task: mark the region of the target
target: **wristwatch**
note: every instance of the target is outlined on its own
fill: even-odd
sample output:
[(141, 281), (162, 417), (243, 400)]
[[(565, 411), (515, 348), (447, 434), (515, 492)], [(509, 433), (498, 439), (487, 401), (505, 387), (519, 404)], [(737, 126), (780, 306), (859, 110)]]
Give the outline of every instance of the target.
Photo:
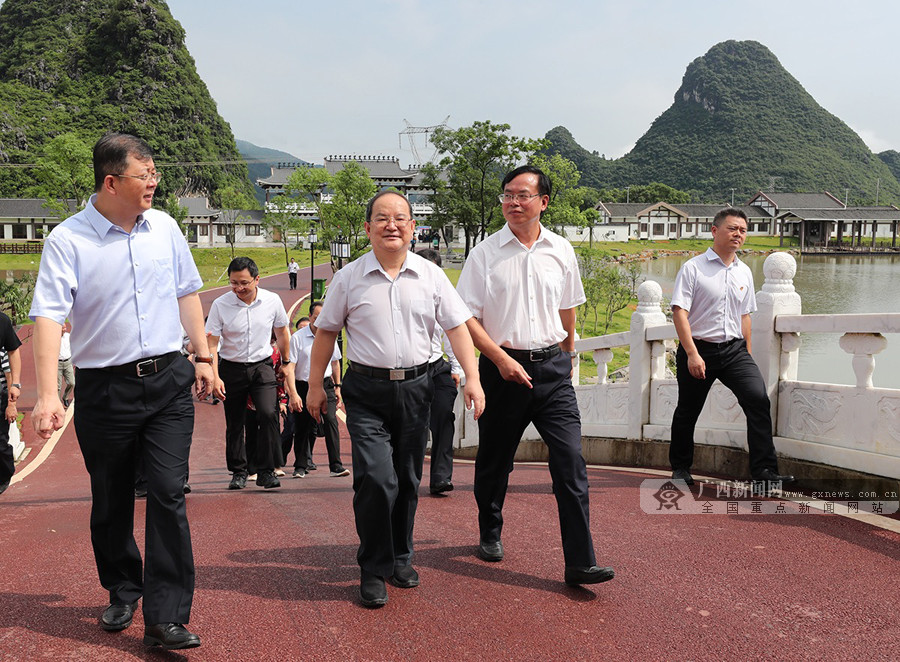
[(14, 387), (20, 390), (21, 391), (22, 389), (22, 385), (19, 383), (14, 383), (10, 385), (10, 387)]
[(282, 365), (287, 365), (292, 363), (292, 361), (288, 360), (283, 360), (281, 361)]
[(196, 355), (194, 359), (195, 363), (201, 363), (212, 364), (213, 360), (212, 356), (201, 357)]

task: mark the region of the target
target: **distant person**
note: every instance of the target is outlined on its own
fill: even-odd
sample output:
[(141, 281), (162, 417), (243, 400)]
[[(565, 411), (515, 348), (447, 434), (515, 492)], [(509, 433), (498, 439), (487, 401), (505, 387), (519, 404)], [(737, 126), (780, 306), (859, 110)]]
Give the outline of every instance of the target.
[[(288, 407), (281, 437), (283, 468), (287, 463), (287, 459), (292, 449), (295, 445), (295, 433), (296, 425), (294, 420), (296, 413)], [(298, 449), (302, 449), (305, 442), (297, 442), (297, 446), (294, 450), (295, 455), (295, 468), (293, 478), (305, 477), (305, 469), (301, 475), (296, 475), (299, 466), (296, 462), (299, 462), (303, 452), (298, 452)], [(294, 329), (299, 330), (309, 326), (309, 316), (303, 316), (296, 321)], [(296, 366), (296, 362), (294, 359), (294, 364), (295, 376), (299, 372)]]
[(9, 424), (14, 424), (17, 416), (17, 407), (16, 403), (21, 393), (21, 356), (18, 351), (21, 343), (8, 316), (0, 311), (0, 350), (4, 354), (2, 374), (0, 388), (0, 495), (8, 488), (15, 469), (15, 465), (12, 447), (9, 443)]
[(548, 447), (550, 473), (558, 509), (564, 560), (564, 582), (571, 585), (600, 583), (614, 578), (613, 568), (597, 566), (590, 527), (588, 480), (581, 447), (582, 432), (580, 414), (571, 377), (577, 307), (586, 301), (574, 251), (569, 241), (544, 227), (540, 220), (551, 199), (550, 177), (532, 166), (522, 166), (508, 173), (503, 180), (500, 198), (506, 225), (479, 244), (471, 252), (460, 275), (458, 290), (474, 316), (467, 322), (476, 347), (481, 350), (480, 365), (486, 398), (486, 412), (479, 422), (479, 445), (475, 463), (474, 493), (478, 509), (480, 540), (476, 553), (483, 561), (498, 562), (505, 556), (501, 536), (504, 521), (502, 513), (516, 451), (527, 425), (533, 423)]
[[(307, 396), (310, 367), (310, 355), (317, 331), (316, 323), (323, 304), (320, 300), (310, 303), (309, 314), (309, 324), (292, 335), (290, 346), (290, 357), (295, 366), (296, 388), (300, 401), (294, 408), (295, 466), (293, 477), (303, 478), (311, 466), (315, 466), (312, 461), (312, 450), (316, 434), (317, 421), (305, 406)], [(324, 372), (323, 385), (326, 395), (327, 407), (322, 416), (322, 421), (331, 477), (342, 477), (350, 474), (349, 470), (345, 469), (341, 459), (339, 430), (337, 416), (337, 408), (341, 401), (341, 354), (335, 342), (331, 358)]]
[[(56, 378), (63, 322), (72, 319), (72, 360), (78, 371), (78, 396), (74, 402), (74, 427), (92, 484), (91, 538), (101, 584), (109, 591), (109, 603), (99, 620), (104, 631), (120, 631), (130, 626), (138, 600), (143, 597), (144, 645), (174, 649), (200, 646), (200, 638), (183, 627), (189, 620), (194, 588), (194, 564), (183, 489), (195, 419), (190, 387), (195, 384), (199, 398), (211, 387), (213, 376), (203, 328), (203, 314), (198, 292), (203, 284), (179, 225), (168, 214), (150, 207), (161, 174), (156, 170), (151, 149), (143, 140), (127, 134), (109, 133), (93, 146), (95, 192), (84, 209), (54, 228), (45, 241), (31, 311), (38, 397), (31, 418), (36, 433), (45, 440), (62, 426), (65, 415)], [(146, 505), (145, 552), (143, 561), (134, 538), (134, 465), (141, 458), (149, 492)], [(183, 326), (197, 350), (193, 365), (181, 354)]]
[(289, 283), (289, 290), (296, 290), (297, 286), (297, 275), (300, 268), (298, 262), (297, 264), (292, 256), (288, 265)]
[(476, 419), (483, 411), (483, 399), (473, 349), (465, 324), (470, 314), (445, 275), (438, 267), (407, 250), (416, 227), (409, 200), (395, 192), (381, 191), (367, 204), (365, 228), (373, 249), (336, 273), (316, 323), (317, 330), (311, 354), (309, 384), (306, 406), (317, 419), (329, 408), (323, 384), (325, 371), (332, 358), (336, 337), (342, 326), (347, 328), (349, 368), (342, 383), (353, 462), (354, 511), (360, 544), (356, 558), (361, 569), (360, 600), (365, 607), (376, 608), (387, 604), (386, 578), (401, 589), (419, 586), (419, 576), (413, 566), (413, 529), (427, 438), (432, 386), (428, 370), (434, 327), (443, 327), (468, 378), (464, 391), (467, 404), (474, 404)]
[[(274, 471), (281, 463), (279, 417), (277, 403), (277, 382), (272, 359), (271, 334), (275, 333), (281, 357), (289, 357), (289, 320), (281, 299), (277, 294), (258, 287), (259, 273), (256, 263), (250, 257), (235, 257), (227, 268), (232, 291), (213, 300), (206, 323), (209, 344), (214, 356), (215, 385), (214, 394), (224, 402), (226, 425), (226, 464), (233, 476), (228, 489), (244, 489), (249, 473), (247, 452), (244, 440), (244, 430), (248, 396), (255, 408), (258, 432), (255, 457), (249, 458), (257, 474), (256, 485), (268, 489), (280, 487), (280, 482)], [(288, 360), (282, 361), (286, 385), (293, 394), (293, 368)]]
[(772, 434), (770, 403), (763, 378), (751, 355), (751, 313), (757, 309), (752, 271), (735, 256), (746, 239), (747, 217), (742, 210), (728, 208), (717, 213), (712, 224), (713, 245), (705, 253), (686, 261), (677, 274), (671, 303), (679, 344), (676, 354), (676, 375), (678, 386), (678, 399), (672, 422), (669, 457), (674, 479), (684, 480), (689, 486), (695, 483), (690, 473), (693, 460), (695, 426), (712, 385), (717, 379), (733, 392), (746, 416), (750, 471), (753, 480), (787, 484), (794, 480), (793, 476), (779, 474)]
[(435, 252), (439, 250), (440, 242), (439, 236), (436, 232), (432, 237), (432, 248)]
[[(455, 417), (454, 408), (462, 375), (462, 370), (441, 328), (436, 326), (432, 341), (432, 354), (430, 360), (429, 369), (434, 388), (430, 417), (431, 445), (431, 455), (429, 485), (430, 493), (435, 495), (444, 494), (455, 489), (452, 482), (453, 464), (453, 441), (455, 434)], [(418, 250), (418, 255), (441, 267), (441, 255), (432, 249), (427, 248)], [(445, 351), (449, 359), (444, 358)]]
[(58, 364), (58, 388), (64, 408), (69, 408), (72, 393), (74, 389), (75, 379), (74, 370), (71, 359), (72, 355), (70, 341), (71, 325), (67, 320), (62, 327), (62, 331)]

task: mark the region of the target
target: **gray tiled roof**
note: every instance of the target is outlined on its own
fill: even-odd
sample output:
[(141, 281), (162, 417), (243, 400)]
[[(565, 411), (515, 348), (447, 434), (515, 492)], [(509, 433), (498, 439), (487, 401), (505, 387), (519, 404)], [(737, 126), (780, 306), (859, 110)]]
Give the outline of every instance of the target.
[(826, 192), (818, 193), (767, 193), (759, 192), (754, 198), (760, 195), (764, 195), (775, 204), (779, 211), (790, 208), (815, 209), (842, 209), (844, 205), (830, 194)]
[(405, 180), (411, 180), (418, 171), (414, 170), (408, 170), (401, 168), (399, 160), (394, 157), (381, 157), (351, 156), (330, 156), (325, 158), (325, 166), (331, 175), (343, 169), (344, 165), (351, 161), (355, 161), (367, 169), (372, 179)]
[(636, 217), (638, 213), (650, 206), (645, 203), (609, 203), (599, 202), (596, 208), (600, 209), (605, 208), (613, 218), (618, 218), (623, 217), (627, 218)]
[(778, 218), (786, 218), (786, 222), (791, 222), (791, 216), (799, 219), (811, 221), (900, 221), (900, 210), (888, 207), (850, 207), (846, 208), (828, 210), (824, 209), (801, 209), (793, 208), (779, 213)]
[[(0, 198), (0, 218), (13, 219), (58, 219), (58, 213), (44, 207), (45, 199), (30, 199)], [(75, 212), (76, 206), (73, 200), (66, 201), (71, 213)]]
[(207, 197), (200, 197), (192, 196), (190, 197), (179, 197), (179, 205), (187, 208), (189, 217), (216, 217), (221, 211), (211, 208)]

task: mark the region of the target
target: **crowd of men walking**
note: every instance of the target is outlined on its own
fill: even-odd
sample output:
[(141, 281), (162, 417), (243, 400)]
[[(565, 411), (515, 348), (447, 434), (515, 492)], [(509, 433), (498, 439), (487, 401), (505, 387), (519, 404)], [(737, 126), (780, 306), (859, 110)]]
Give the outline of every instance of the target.
[[(149, 145), (132, 135), (113, 133), (102, 137), (94, 147), (95, 192), (85, 208), (55, 228), (46, 239), (32, 309), (37, 395), (31, 421), (43, 439), (61, 427), (71, 394), (61, 385), (76, 382), (74, 427), (92, 485), (91, 536), (100, 582), (110, 595), (99, 625), (110, 632), (127, 629), (142, 598), (146, 645), (174, 649), (200, 646), (200, 636), (187, 630), (194, 589), (194, 563), (185, 503), (194, 411), (191, 393), (224, 401), (226, 464), (232, 490), (244, 489), (252, 475), (260, 489), (279, 489), (289, 452), (293, 449), (295, 479), (313, 469), (311, 450), (319, 430), (325, 438), (331, 477), (350, 475), (342, 463), (336, 411), (343, 405), (351, 444), (354, 518), (359, 539), (360, 603), (373, 609), (388, 603), (387, 583), (406, 590), (421, 583), (414, 565), (414, 527), (428, 434), (432, 435), (430, 492), (444, 495), (452, 490), (453, 407), (459, 387), (480, 428), (474, 487), (480, 536), (473, 553), (486, 562), (503, 561), (503, 510), (516, 449), (526, 427), (533, 422), (549, 449), (549, 469), (558, 510), (563, 553), (562, 580), (568, 585), (597, 584), (614, 578), (613, 568), (598, 565), (590, 523), (587, 472), (581, 450), (581, 422), (571, 378), (577, 307), (586, 301), (572, 244), (540, 224), (551, 198), (551, 180), (537, 168), (523, 165), (505, 175), (499, 196), (506, 225), (473, 248), (454, 289), (433, 250), (410, 251), (416, 225), (409, 200), (395, 191), (381, 191), (368, 202), (365, 227), (372, 249), (336, 273), (323, 302), (314, 301), (293, 335), (281, 297), (260, 287), (258, 266), (248, 257), (236, 257), (228, 267), (230, 290), (213, 301), (205, 325), (198, 292), (203, 283), (175, 220), (151, 206), (159, 176)], [(751, 422), (751, 467), (754, 479), (781, 480), (763, 414), (769, 409), (749, 352), (749, 314), (755, 308), (751, 281), (735, 256), (746, 232), (746, 218), (728, 209), (714, 221), (712, 253), (697, 259), (676, 284), (676, 323), (683, 348), (679, 357), (679, 401), (672, 447), (673, 478), (689, 481), (693, 426), (711, 382), (717, 377), (735, 391)], [(0, 349), (7, 350), (11, 368), (2, 392), (5, 421), (13, 420), (20, 390), (18, 342), (5, 316), (0, 315)], [(146, 486), (146, 540), (143, 560), (134, 539), (134, 472), (138, 465)], [(336, 340), (342, 328), (346, 334), (347, 374)], [(296, 288), (297, 267), (290, 266), (290, 289)], [(4, 454), (1, 468), (11, 476), (13, 467)]]

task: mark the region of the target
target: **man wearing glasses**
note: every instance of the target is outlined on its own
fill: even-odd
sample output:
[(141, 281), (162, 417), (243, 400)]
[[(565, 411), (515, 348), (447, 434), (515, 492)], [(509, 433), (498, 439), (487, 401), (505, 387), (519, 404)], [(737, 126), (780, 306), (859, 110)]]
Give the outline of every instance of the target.
[(549, 449), (549, 467), (558, 507), (565, 563), (564, 580), (569, 585), (600, 583), (614, 578), (613, 568), (597, 567), (590, 528), (588, 487), (585, 462), (581, 454), (581, 422), (571, 376), (574, 351), (576, 307), (586, 301), (573, 248), (567, 240), (541, 226), (540, 220), (549, 203), (552, 183), (539, 168), (523, 166), (508, 173), (502, 183), (501, 204), (507, 225), (472, 249), (458, 281), (458, 290), (474, 316), (467, 323), (475, 345), (482, 352), (479, 363), (486, 396), (486, 410), (479, 422), (479, 446), (476, 459), (474, 492), (479, 512), (480, 541), (476, 554), (484, 561), (499, 562), (505, 554), (501, 540), (502, 511), (516, 449), (528, 424), (533, 422)]
[[(100, 582), (109, 591), (109, 603), (99, 620), (104, 631), (119, 631), (130, 626), (138, 600), (143, 597), (144, 645), (175, 649), (200, 646), (200, 638), (183, 627), (189, 620), (194, 587), (194, 564), (183, 487), (187, 473), (194, 417), (190, 386), (196, 383), (198, 398), (211, 389), (213, 376), (198, 291), (203, 284), (178, 224), (164, 212), (150, 208), (159, 178), (149, 145), (132, 135), (114, 133), (103, 136), (93, 148), (95, 191), (86, 208), (52, 230), (45, 243), (30, 315), (35, 324), (34, 347), (38, 396), (31, 419), (38, 436), (47, 439), (64, 424), (65, 411), (57, 393), (57, 371), (62, 325), (68, 316), (74, 323), (71, 338), (72, 360), (78, 371), (78, 396), (74, 404), (74, 427), (92, 484), (91, 536)], [(144, 563), (134, 538), (134, 467), (140, 458), (147, 481)], [(194, 365), (181, 354), (183, 327), (197, 351)]]
[(307, 409), (319, 421), (328, 406), (322, 380), (340, 328), (347, 327), (349, 369), (342, 382), (348, 429), (352, 443), (354, 510), (360, 544), (356, 558), (361, 568), (360, 599), (364, 606), (374, 608), (387, 604), (386, 577), (398, 588), (418, 587), (419, 577), (413, 566), (413, 527), (424, 458), (433, 388), (428, 366), (432, 351), (431, 339), (436, 325), (442, 326), (467, 376), (464, 394), (468, 406), (474, 405), (476, 418), (481, 415), (484, 402), (471, 340), (464, 322), (472, 316), (440, 268), (407, 250), (415, 228), (410, 202), (398, 193), (382, 190), (367, 205), (365, 229), (373, 249), (336, 273), (316, 322), (317, 330), (311, 353)]

